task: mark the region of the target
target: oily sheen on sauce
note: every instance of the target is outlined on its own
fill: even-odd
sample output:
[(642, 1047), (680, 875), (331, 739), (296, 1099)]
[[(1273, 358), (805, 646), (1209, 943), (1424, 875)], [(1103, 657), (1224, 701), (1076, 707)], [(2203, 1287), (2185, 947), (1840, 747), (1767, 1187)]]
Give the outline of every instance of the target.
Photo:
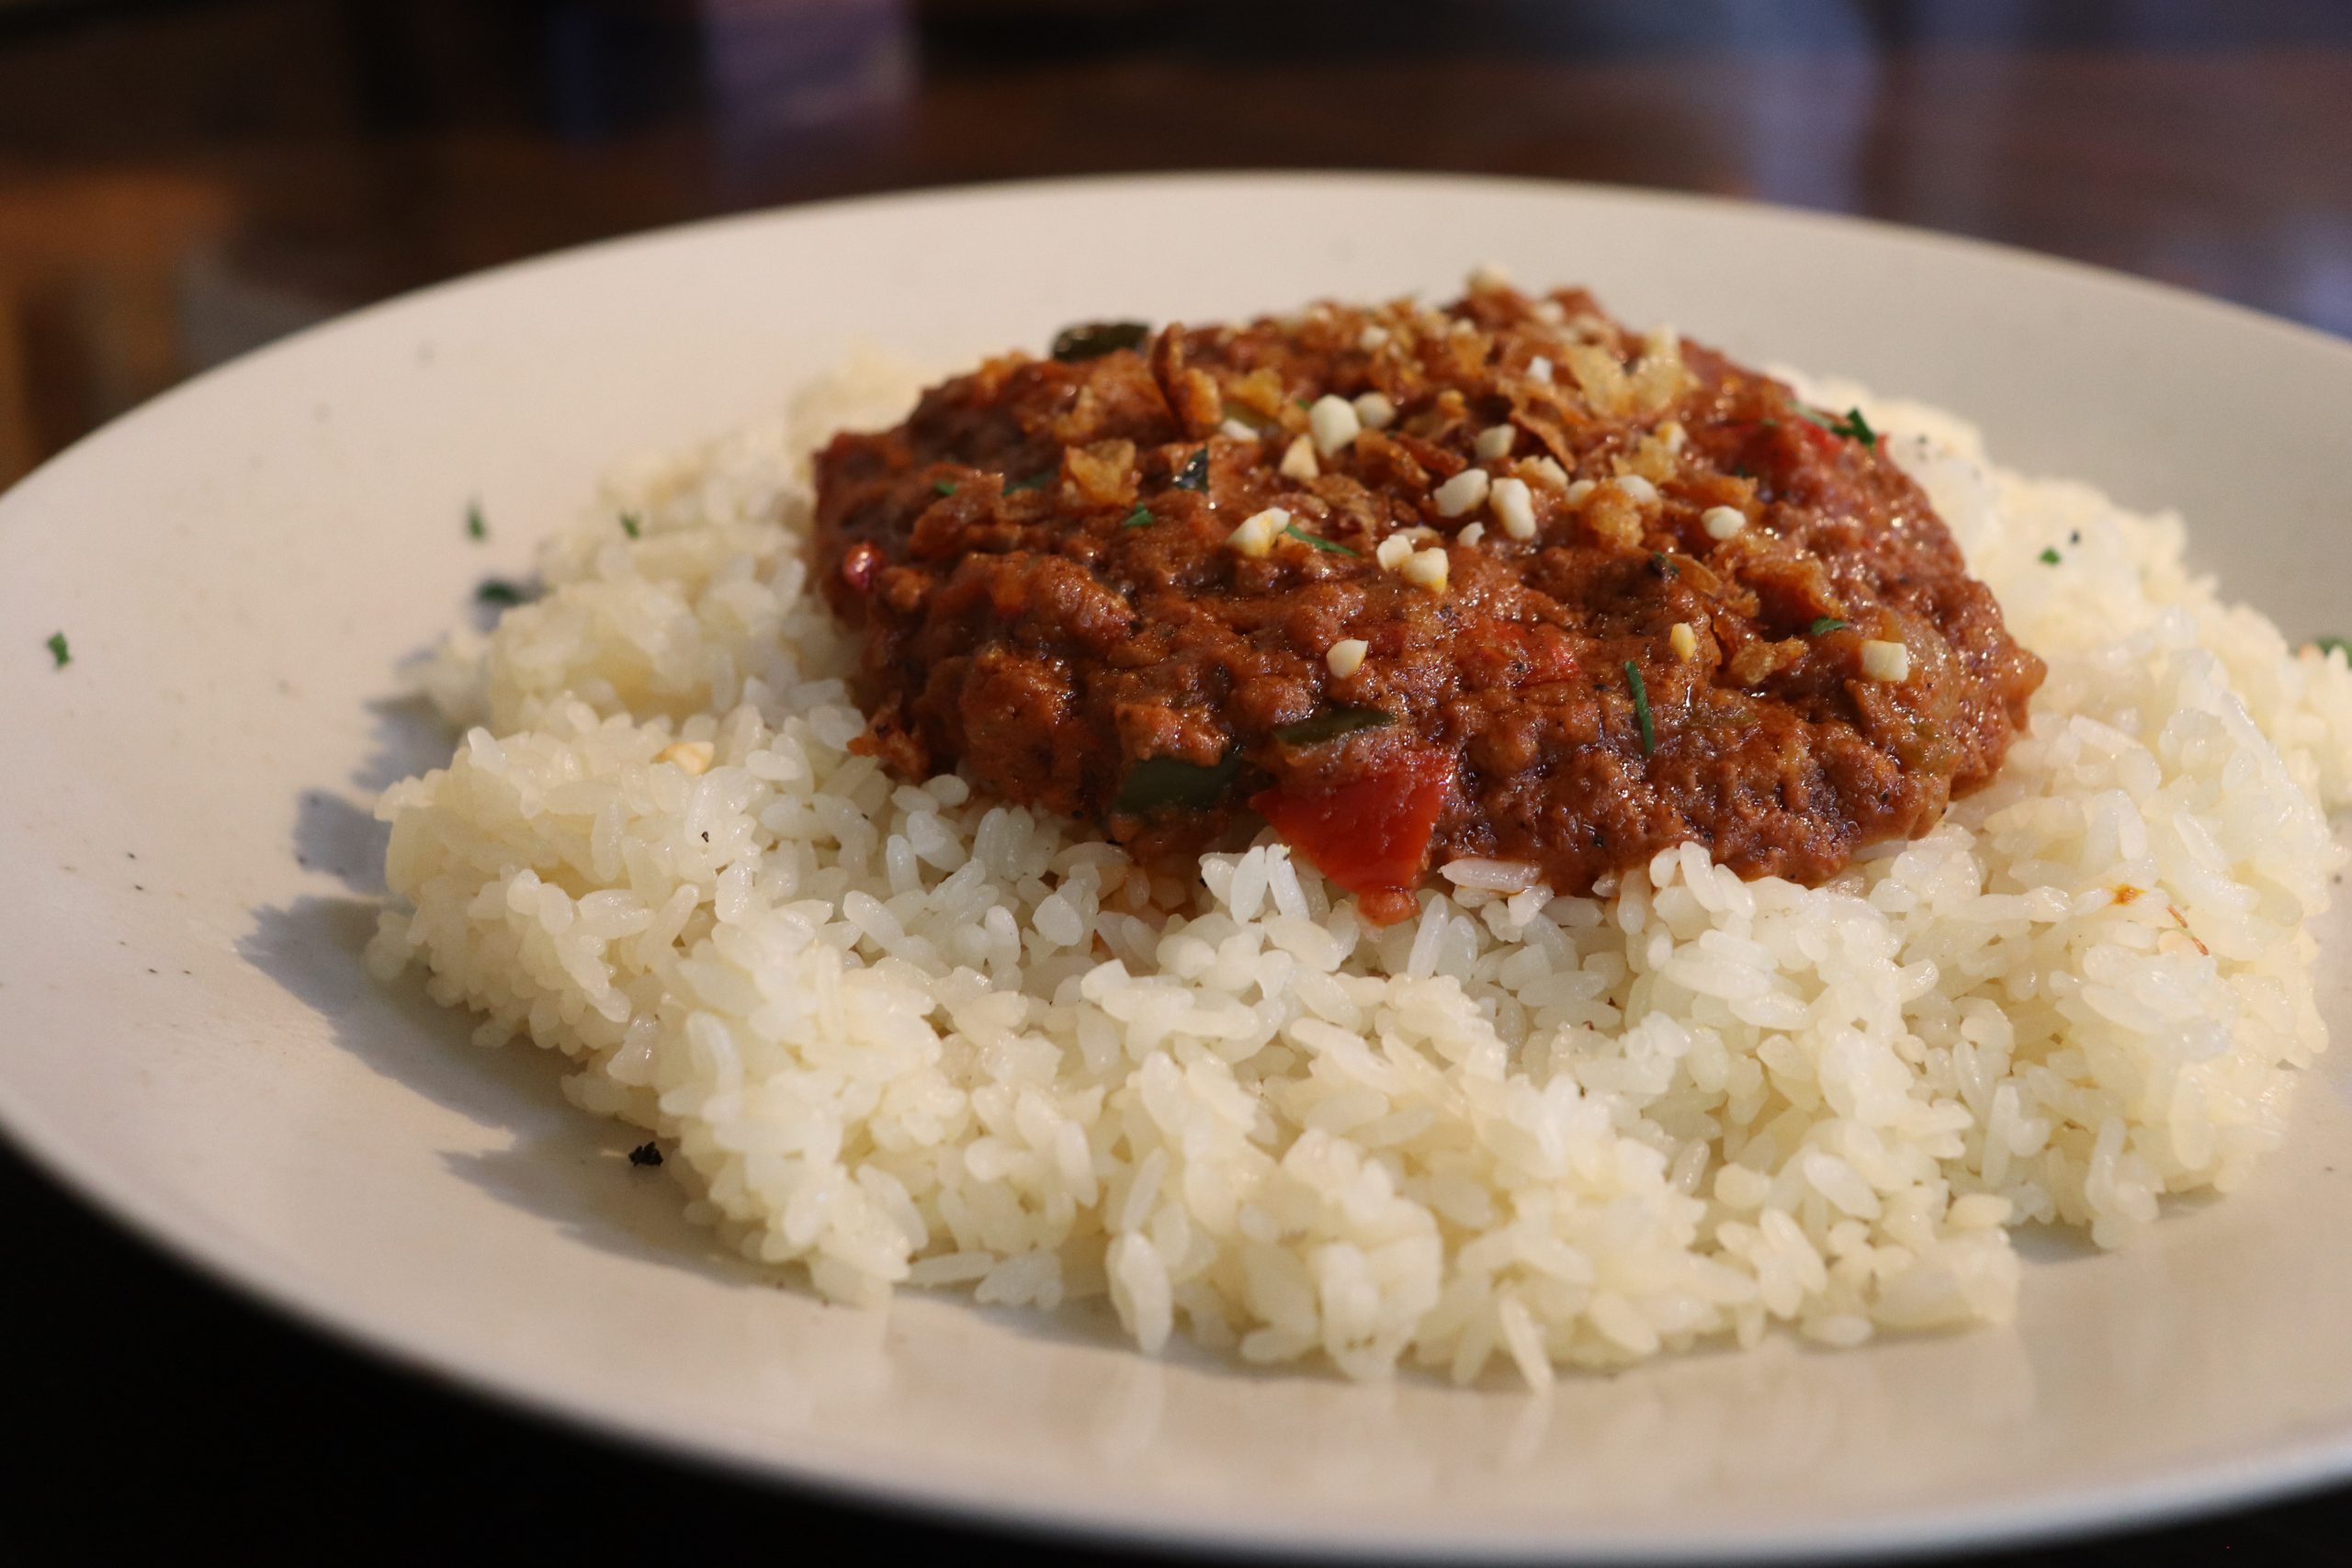
[(1326, 306), (1238, 326), (1099, 327), (1065, 334), (1054, 360), (1009, 355), (931, 389), (902, 424), (833, 439), (818, 460), (818, 570), (829, 599), (865, 638), (862, 686), (876, 752), (908, 779), (957, 767), (986, 793), (1093, 823), (1154, 864), (1174, 867), (1264, 820), (1379, 919), (1408, 918), (1426, 872), (1464, 857), (1532, 863), (1554, 890), (1574, 893), (1686, 841), (1742, 874), (1822, 882), (1864, 844), (1918, 834), (1995, 773), (2041, 677), (1917, 485), (1881, 453), (1866, 419), (1813, 411), (1776, 380), (1669, 335), (1629, 333), (1575, 289), (1532, 298), (1493, 283), (1444, 308)]

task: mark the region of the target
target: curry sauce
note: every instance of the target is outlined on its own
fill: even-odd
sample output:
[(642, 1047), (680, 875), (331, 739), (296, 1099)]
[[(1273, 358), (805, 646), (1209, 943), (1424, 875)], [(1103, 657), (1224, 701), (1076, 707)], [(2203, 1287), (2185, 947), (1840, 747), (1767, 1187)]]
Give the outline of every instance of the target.
[(1463, 856), (1530, 863), (1562, 894), (1688, 841), (1740, 873), (1820, 883), (1866, 843), (1919, 834), (1997, 770), (2042, 676), (1918, 488), (1889, 460), (1862, 415), (1809, 409), (1781, 383), (1666, 332), (1632, 333), (1574, 289), (1534, 299), (1493, 283), (1439, 310), (1407, 300), (1224, 326), (1097, 324), (1065, 335), (1054, 358), (1005, 355), (935, 387), (897, 428), (837, 436), (818, 457), (817, 570), (831, 605), (863, 638), (860, 698), (872, 722), (863, 746), (910, 779), (953, 768), (995, 796), (1092, 821), (1148, 861), (1172, 863), (1267, 822), (1379, 921), (1405, 917), (1429, 868)]

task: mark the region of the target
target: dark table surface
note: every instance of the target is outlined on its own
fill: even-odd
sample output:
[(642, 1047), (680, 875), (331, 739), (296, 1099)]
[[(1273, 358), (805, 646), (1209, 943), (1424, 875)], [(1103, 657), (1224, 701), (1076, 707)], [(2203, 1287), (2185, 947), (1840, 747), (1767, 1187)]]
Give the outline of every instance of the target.
[[(1235, 0), (0, 0), (0, 485), (99, 423), (196, 371), (309, 322), (413, 287), (550, 248), (707, 214), (872, 190), (1054, 174), (1194, 167), (1411, 168), (1520, 174), (1701, 190), (1849, 212), (1986, 237), (2133, 271), (2352, 334), (2352, 6), (2328, 1), (1690, 0), (1611, 4)], [(690, 1543), (805, 1554), (1091, 1560), (682, 1470), (514, 1416), (348, 1353), (201, 1280), (123, 1235), (0, 1149), (0, 1210), (16, 1223), (15, 1276), (0, 1317), (10, 1359), (7, 1537), (45, 1560), (116, 1560), (207, 1540), (262, 1557), (597, 1555), (655, 1562)], [(2042, 1549), (2004, 1561), (2039, 1563), (2341, 1562), (2352, 1504), (2347, 1491), (2150, 1534)]]

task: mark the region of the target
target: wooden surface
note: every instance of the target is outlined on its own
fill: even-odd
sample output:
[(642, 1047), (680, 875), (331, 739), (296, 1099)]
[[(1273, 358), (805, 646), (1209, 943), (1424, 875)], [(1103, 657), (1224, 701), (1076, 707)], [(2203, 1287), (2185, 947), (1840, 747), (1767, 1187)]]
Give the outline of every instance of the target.
[[(406, 288), (553, 247), (711, 213), (869, 190), (1064, 173), (1195, 167), (1390, 167), (1511, 173), (1715, 191), (1948, 229), (2132, 270), (2352, 335), (2352, 6), (2173, 0), (1562, 4), (1087, 0), (1018, 5), (904, 0), (232, 0), (179, 5), (21, 0), (0, 6), (0, 483), (177, 379), (291, 329)], [(18, 1529), (61, 1525), (94, 1561), (176, 1534), (286, 1552), (347, 1544), (356, 1527), (380, 1549), (443, 1552), (466, 1541), (658, 1556), (681, 1542), (1010, 1559), (1004, 1546), (701, 1476), (547, 1429), (357, 1359), (219, 1292), (126, 1239), (1, 1153), (0, 1194), (34, 1269), (12, 1294), (18, 1448), (41, 1457), (4, 1472)], [(2150, 1536), (2034, 1553), (2034, 1563), (2338, 1562), (2352, 1501), (2342, 1494)]]
[(2337, 3), (1811, 3), (1411, 4), (1377, 0), (915, 4), (915, 0), (231, 0), (174, 6), (24, 0), (0, 10), (0, 481), (183, 375), (303, 323), (412, 287), (558, 246), (715, 212), (874, 189), (1063, 173), (1188, 167), (1396, 167), (1498, 172), (1708, 190), (1924, 224), (2115, 265), (2352, 333), (2352, 7)]

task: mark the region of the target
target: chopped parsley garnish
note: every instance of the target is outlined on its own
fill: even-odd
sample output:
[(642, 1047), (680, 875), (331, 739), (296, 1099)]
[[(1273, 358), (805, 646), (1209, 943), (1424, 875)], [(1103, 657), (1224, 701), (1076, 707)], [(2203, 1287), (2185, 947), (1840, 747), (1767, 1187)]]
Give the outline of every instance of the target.
[(944, 479), (933, 481), (932, 489), (940, 496), (951, 496), (956, 493), (958, 487), (955, 482)]
[(1208, 490), (1209, 469), (1208, 449), (1204, 446), (1196, 451), (1182, 466), (1172, 481), (1173, 488), (1204, 493)]
[(1876, 446), (1879, 437), (1858, 408), (1851, 408), (1842, 416), (1826, 417), (1800, 405), (1797, 412), (1811, 423), (1835, 434), (1857, 440), (1867, 448)]
[(60, 630), (48, 637), (45, 645), (53, 658), (53, 668), (62, 669), (71, 662), (72, 657), (66, 635)]
[(1009, 480), (1002, 486), (1002, 493), (1008, 494), (1042, 489), (1047, 484), (1053, 476), (1053, 470), (1048, 469), (1018, 480)]
[(1204, 809), (1217, 806), (1238, 773), (1242, 759), (1238, 749), (1233, 749), (1213, 766), (1204, 766), (1162, 756), (1140, 760), (1129, 772), (1112, 807), (1114, 812), (1139, 814), (1165, 807)]
[(619, 525), (628, 537), (633, 540), (638, 539), (641, 536), (641, 525), (639, 520), (634, 513), (621, 513), (618, 519)]
[(1054, 338), (1050, 351), (1052, 359), (1067, 363), (1095, 359), (1123, 349), (1139, 349), (1150, 335), (1148, 324), (1139, 321), (1108, 321), (1078, 324), (1064, 330)]
[(478, 502), (469, 502), (467, 510), (465, 527), (468, 537), (479, 541), (487, 537), (486, 524)]
[(1644, 755), (1648, 757), (1655, 751), (1655, 733), (1653, 717), (1643, 677), (1636, 664), (1627, 660), (1623, 666), (1632, 695), (1634, 710), (1639, 729)]
[(1306, 544), (1316, 549), (1357, 558), (1361, 552), (1347, 545), (1323, 537), (1301, 528), (1295, 523), (1285, 524), (1282, 531), (1283, 535)]
[(660, 1167), (663, 1162), (663, 1156), (656, 1143), (649, 1141), (631, 1149), (628, 1157), (631, 1167), (644, 1168)]
[(1679, 568), (1663, 552), (1652, 551), (1649, 557), (1649, 567), (1653, 573), (1665, 581), (1673, 581), (1679, 574)]
[(1848, 627), (1850, 624), (1844, 619), (1833, 616), (1821, 616), (1810, 623), (1809, 635), (1817, 637)]
[[(2346, 654), (2348, 660), (2352, 660), (2352, 641), (2346, 638), (2329, 636), (2324, 636), (2314, 639), (2312, 644), (2324, 657), (2339, 652)], [(62, 640), (62, 637), (51, 639), (53, 650), (61, 645)], [(62, 656), (60, 661), (63, 662)]]
[(2063, 558), (2059, 551), (2053, 547), (2049, 547), (2041, 551), (2038, 558), (2045, 565), (2055, 566), (2061, 564)]
[(1148, 526), (1156, 521), (1154, 514), (1148, 506), (1138, 505), (1122, 523), (1122, 527), (1130, 528)]
[(475, 595), (477, 601), (483, 604), (503, 606), (512, 606), (526, 603), (526, 595), (521, 588), (511, 582), (498, 579), (486, 579), (478, 586)]
[(1385, 727), (1396, 722), (1394, 716), (1380, 709), (1369, 707), (1336, 707), (1323, 711), (1299, 722), (1279, 728), (1273, 732), (1276, 738), (1287, 745), (1299, 746), (1316, 744), (1363, 730)]

